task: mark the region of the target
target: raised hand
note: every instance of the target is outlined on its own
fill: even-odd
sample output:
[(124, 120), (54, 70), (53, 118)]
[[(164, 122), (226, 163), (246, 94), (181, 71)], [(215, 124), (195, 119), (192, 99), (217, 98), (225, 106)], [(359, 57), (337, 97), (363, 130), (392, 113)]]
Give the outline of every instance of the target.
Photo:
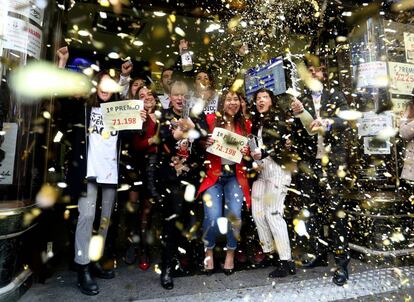
[(63, 68), (65, 67), (67, 62), (69, 58), (69, 54), (68, 47), (66, 46), (58, 49), (56, 53), (59, 59), (58, 66), (59, 68)]
[(133, 65), (131, 61), (130, 60), (126, 62), (121, 65), (121, 72), (123, 76), (129, 76), (131, 74), (133, 67)]

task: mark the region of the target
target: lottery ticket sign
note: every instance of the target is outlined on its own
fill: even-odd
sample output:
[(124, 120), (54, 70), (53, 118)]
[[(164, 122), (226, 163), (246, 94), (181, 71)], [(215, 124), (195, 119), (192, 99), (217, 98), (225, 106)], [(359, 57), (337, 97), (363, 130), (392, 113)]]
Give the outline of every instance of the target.
[(142, 100), (127, 100), (115, 102), (103, 103), (100, 106), (102, 110), (103, 121), (105, 128), (109, 131), (132, 130), (138, 130), (142, 129), (143, 122), (140, 115), (140, 111), (144, 109), (144, 105)]
[(213, 129), (212, 137), (215, 141), (214, 144), (207, 148), (207, 152), (237, 163), (240, 163), (242, 159), (241, 149), (248, 144), (248, 139), (245, 137), (220, 127), (217, 127)]
[(414, 64), (410, 64), (395, 62), (388, 62), (389, 69), (389, 73), (391, 82), (390, 92), (397, 94), (411, 94), (414, 87)]

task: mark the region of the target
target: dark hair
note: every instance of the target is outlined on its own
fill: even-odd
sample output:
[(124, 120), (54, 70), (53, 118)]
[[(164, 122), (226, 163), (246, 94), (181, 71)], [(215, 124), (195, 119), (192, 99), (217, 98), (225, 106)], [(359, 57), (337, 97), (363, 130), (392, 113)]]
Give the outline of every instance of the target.
[[(220, 115), (216, 115), (215, 126), (216, 127), (224, 127), (225, 123), (225, 119), (224, 104), (226, 98), (229, 93), (236, 94), (241, 104), (241, 95), (241, 94), (237, 92), (229, 90), (223, 90), (219, 98), (217, 109), (218, 114)], [(246, 120), (243, 114), (242, 109), (240, 104), (240, 106), (239, 110), (235, 115), (233, 120), (235, 126), (239, 125), (242, 131), (242, 135), (246, 135), (247, 134), (246, 125)]]
[[(259, 128), (263, 125), (274, 123), (276, 120), (280, 120), (284, 119), (284, 114), (282, 109), (279, 103), (277, 98), (272, 91), (266, 88), (260, 88), (253, 94), (250, 106), (251, 118), (253, 126)], [(259, 93), (267, 93), (271, 100), (272, 104), (268, 112), (262, 114), (257, 111), (256, 101)]]
[(194, 83), (198, 74), (203, 73), (207, 74), (210, 82), (210, 87), (208, 87), (212, 90), (215, 90), (216, 86), (215, 85), (215, 79), (213, 74), (210, 70), (206, 69), (200, 69), (196, 70), (195, 74)]
[[(161, 103), (158, 96), (152, 88), (147, 86), (143, 86), (139, 88), (138, 89), (134, 97), (139, 99), (139, 92), (144, 88), (150, 90), (155, 100), (155, 104), (154, 111), (162, 108)], [(150, 113), (152, 113), (151, 111)]]
[[(145, 79), (142, 77), (136, 77), (130, 80), (132, 81), (129, 82), (129, 86), (127, 95), (128, 99), (130, 99), (136, 96), (134, 94), (133, 96), (131, 90), (133, 85), (135, 81), (140, 80), (144, 81), (143, 82), (143, 86), (139, 87), (139, 88), (143, 87), (147, 85), (146, 79)], [(138, 90), (137, 91), (138, 93)]]
[[(97, 91), (91, 95), (88, 100), (88, 104), (93, 107), (99, 107), (101, 102), (101, 101), (98, 96)], [(114, 80), (114, 77), (111, 76), (109, 72), (110, 71), (105, 70), (96, 74), (93, 80), (96, 84), (98, 86), (104, 76), (108, 76), (112, 79)], [(114, 92), (111, 97), (111, 98), (108, 102), (118, 101), (119, 99), (119, 94)]]
[(330, 77), (329, 76), (326, 64), (322, 63), (324, 62), (319, 61), (319, 58), (311, 57), (307, 59), (305, 59), (305, 65), (308, 70), (311, 67), (318, 68), (322, 71), (324, 78), (324, 80), (326, 80)]
[(172, 71), (174, 74), (174, 72), (173, 68), (167, 67), (168, 68), (164, 68), (161, 73), (161, 79), (163, 76), (164, 72), (168, 71)]

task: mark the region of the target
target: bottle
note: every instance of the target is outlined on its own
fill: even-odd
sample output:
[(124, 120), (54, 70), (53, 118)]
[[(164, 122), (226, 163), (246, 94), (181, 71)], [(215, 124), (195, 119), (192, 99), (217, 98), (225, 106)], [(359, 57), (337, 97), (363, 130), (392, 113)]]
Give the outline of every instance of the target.
[(182, 50), (181, 54), (182, 70), (185, 72), (191, 71), (193, 68), (193, 64), (191, 55), (187, 48), (183, 49)]

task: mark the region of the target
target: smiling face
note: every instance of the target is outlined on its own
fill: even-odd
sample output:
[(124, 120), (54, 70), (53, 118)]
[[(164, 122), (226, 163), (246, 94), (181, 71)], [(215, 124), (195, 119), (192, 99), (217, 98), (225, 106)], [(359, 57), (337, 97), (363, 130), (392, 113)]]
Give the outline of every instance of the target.
[(233, 92), (228, 92), (224, 100), (224, 104), (223, 108), (224, 112), (227, 116), (234, 117), (239, 111), (241, 107), (241, 103), (239, 98), (237, 94)]
[(187, 85), (183, 82), (176, 82), (172, 85), (170, 95), (170, 99), (174, 113), (181, 114), (188, 94), (188, 90)]
[(209, 89), (211, 86), (211, 80), (208, 74), (204, 72), (200, 72), (196, 75), (195, 84), (195, 88), (197, 91), (201, 91)]
[(271, 97), (270, 96), (268, 92), (260, 92), (257, 94), (256, 101), (256, 107), (258, 112), (260, 113), (264, 113), (269, 111), (271, 107), (272, 103)]
[(143, 87), (145, 84), (143, 80), (141, 79), (136, 79), (132, 84), (130, 90), (131, 88), (131, 96), (135, 96), (139, 88)]
[(104, 102), (110, 100), (113, 94), (112, 92), (108, 92), (103, 90), (102, 87), (102, 82), (105, 81), (110, 81), (112, 80), (110, 76), (106, 74), (104, 75), (103, 75), (97, 87), (97, 95), (100, 100)]
[(144, 100), (144, 108), (147, 112), (151, 113), (154, 110), (156, 102), (155, 98), (151, 90), (146, 87), (142, 87), (138, 92), (138, 96), (140, 100)]

